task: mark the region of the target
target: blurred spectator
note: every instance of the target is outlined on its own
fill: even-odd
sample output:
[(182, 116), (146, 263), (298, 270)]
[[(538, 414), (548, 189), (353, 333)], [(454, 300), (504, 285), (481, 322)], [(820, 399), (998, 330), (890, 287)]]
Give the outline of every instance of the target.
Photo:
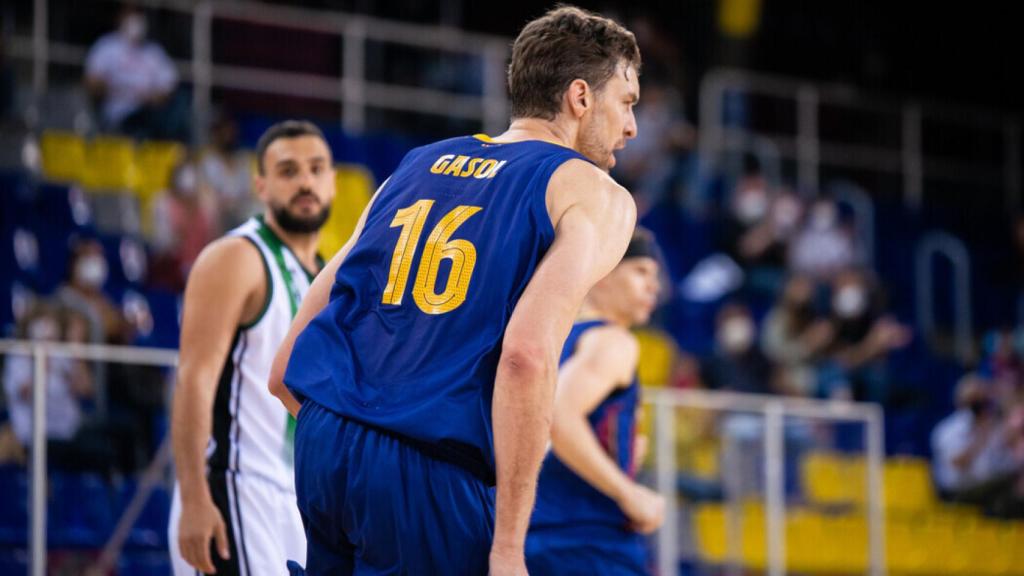
[(972, 373), (964, 376), (958, 384), (956, 392), (956, 411), (942, 420), (933, 430), (931, 438), (935, 483), (944, 498), (988, 507), (1012, 490), (1020, 463), (1012, 455), (1007, 431), (1004, 427), (999, 408), (993, 400), (991, 383)]
[(217, 216), (211, 192), (199, 180), (196, 167), (191, 159), (186, 159), (173, 171), (170, 189), (161, 193), (153, 202), (153, 235), (151, 242), (155, 255), (151, 270), (151, 284), (178, 291), (182, 291), (189, 271), (202, 249), (217, 236), (216, 223)]
[(725, 224), (723, 236), (723, 249), (747, 272), (747, 287), (755, 292), (774, 296), (782, 286), (785, 274), (786, 256), (789, 244), (803, 216), (803, 206), (799, 198), (790, 191), (771, 192), (763, 175), (754, 171), (740, 180), (732, 200), (730, 212)]
[(67, 278), (57, 291), (56, 297), (60, 304), (83, 315), (88, 320), (88, 341), (98, 343), (124, 344), (132, 341), (134, 330), (115, 303), (103, 292), (108, 276), (109, 267), (101, 243), (92, 239), (78, 239), (73, 242)]
[(778, 387), (790, 394), (812, 396), (817, 392), (812, 363), (830, 344), (834, 335), (833, 324), (826, 319), (819, 317), (814, 305), (815, 285), (808, 277), (794, 276), (787, 283), (778, 301), (765, 318), (761, 339), (762, 348), (766, 356), (778, 365), (779, 371), (776, 376), (780, 382)]
[[(47, 412), (46, 425), (48, 438), (59, 440), (69, 440), (76, 434), (81, 420), (81, 413), (78, 398), (91, 396), (92, 384), (90, 376), (81, 363), (62, 357), (49, 357), (47, 361)], [(32, 419), (33, 357), (13, 354), (8, 357), (4, 369), (4, 385), (14, 433), (23, 445), (29, 445), (31, 438)], [(36, 303), (22, 319), (17, 328), (17, 338), (37, 342), (61, 342), (66, 318), (57, 306), (41, 301)]]
[(643, 214), (659, 201), (663, 194), (685, 181), (688, 155), (696, 143), (693, 127), (684, 119), (681, 99), (677, 91), (656, 83), (648, 83), (645, 87), (643, 100), (636, 107), (637, 137), (625, 148), (616, 152), (617, 163), (615, 175), (630, 191), (636, 200), (639, 213)]
[(234, 228), (259, 211), (258, 202), (251, 189), (253, 159), (251, 154), (239, 149), (238, 140), (238, 127), (234, 120), (227, 116), (221, 116), (214, 124), (210, 132), (211, 145), (200, 161), (200, 169), (203, 182), (211, 188), (216, 198), (216, 202), (219, 213), (219, 231), (225, 231)]
[(792, 272), (827, 281), (839, 272), (860, 262), (860, 256), (857, 252), (855, 241), (852, 231), (840, 222), (838, 208), (833, 200), (826, 198), (819, 198), (811, 206), (804, 226), (794, 237), (789, 250), (789, 267)]
[[(85, 362), (71, 358), (50, 356), (46, 361), (46, 424), (47, 448), (53, 466), (67, 469), (108, 471), (112, 453), (109, 444), (109, 439), (101, 429), (86, 423), (82, 403), (91, 401), (95, 393), (92, 376)], [(35, 342), (82, 341), (87, 337), (87, 319), (78, 313), (45, 301), (37, 301), (19, 323), (17, 337)], [(12, 429), (19, 442), (26, 447), (31, 444), (32, 414), (32, 393), (34, 381), (34, 361), (32, 356), (11, 354), (7, 359), (3, 376)]]
[(854, 397), (859, 400), (882, 401), (886, 392), (883, 360), (888, 353), (909, 344), (912, 335), (909, 329), (885, 313), (880, 289), (864, 272), (850, 268), (838, 274), (832, 282), (831, 293), (831, 323), (834, 334), (827, 352), (830, 361), (818, 371), (825, 393), (829, 397), (844, 398)]
[(144, 13), (133, 5), (127, 5), (120, 11), (118, 29), (103, 36), (92, 46), (87, 57), (85, 71), (85, 83), (88, 90), (100, 103), (101, 125), (108, 130), (121, 132), (137, 138), (168, 138), (188, 140), (187, 104), (183, 94), (176, 93), (178, 77), (174, 64), (160, 45), (146, 40), (147, 22)]
[(771, 366), (754, 344), (757, 336), (754, 321), (748, 309), (741, 304), (726, 304), (719, 312), (716, 319), (715, 350), (713, 356), (705, 361), (701, 369), (701, 379), (710, 389), (752, 393), (768, 393), (771, 373)]

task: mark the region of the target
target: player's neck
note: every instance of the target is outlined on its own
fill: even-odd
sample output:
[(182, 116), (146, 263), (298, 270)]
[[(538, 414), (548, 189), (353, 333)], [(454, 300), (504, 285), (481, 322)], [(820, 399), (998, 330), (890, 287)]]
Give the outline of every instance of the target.
[(281, 240), (295, 255), (303, 266), (310, 271), (318, 271), (319, 267), (317, 261), (317, 251), (319, 236), (319, 232), (307, 233), (301, 233), (289, 232), (285, 230), (271, 217), (265, 217), (265, 222)]
[(630, 328), (630, 324), (629, 319), (620, 318), (615, 314), (603, 309), (591, 302), (584, 302), (580, 309), (578, 317), (578, 321), (584, 321), (599, 320), (625, 328)]
[(512, 121), (507, 131), (492, 139), (497, 142), (514, 142), (530, 140), (540, 140), (573, 149), (576, 138), (576, 129), (566, 125), (557, 119), (550, 121), (537, 118), (517, 118)]

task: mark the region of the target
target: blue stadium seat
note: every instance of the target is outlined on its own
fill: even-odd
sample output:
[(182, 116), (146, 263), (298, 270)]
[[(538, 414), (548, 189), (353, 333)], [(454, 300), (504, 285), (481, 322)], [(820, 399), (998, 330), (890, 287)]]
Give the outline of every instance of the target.
[[(140, 515), (132, 527), (125, 545), (127, 549), (136, 550), (167, 550), (167, 531), (171, 498), (167, 490), (161, 486), (157, 486), (149, 496)], [(123, 512), (137, 491), (137, 483), (133, 480), (123, 482), (119, 490), (117, 511)]]
[(99, 475), (91, 474), (50, 472), (50, 499), (48, 505), (48, 546), (55, 548), (94, 549), (102, 547), (112, 532), (115, 520), (111, 489)]
[(27, 549), (23, 548), (12, 548), (8, 549), (0, 549), (0, 574), (8, 575), (23, 574), (27, 574), (29, 566), (29, 554)]
[(126, 551), (121, 556), (118, 563), (117, 572), (118, 576), (170, 576), (172, 571), (169, 557), (167, 551), (150, 552)]
[[(0, 491), (3, 495), (0, 505), (0, 548), (23, 546), (27, 545), (28, 528), (29, 484), (26, 472), (23, 468), (12, 466), (2, 466), (0, 470)], [(12, 573), (3, 569), (6, 561), (0, 557), (0, 573), (7, 574)]]

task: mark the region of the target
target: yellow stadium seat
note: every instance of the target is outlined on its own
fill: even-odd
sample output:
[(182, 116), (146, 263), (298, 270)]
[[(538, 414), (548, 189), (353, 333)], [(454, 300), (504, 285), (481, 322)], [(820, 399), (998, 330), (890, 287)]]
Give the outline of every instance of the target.
[(135, 190), (144, 202), (148, 201), (161, 191), (169, 187), (173, 170), (185, 156), (186, 150), (182, 144), (176, 142), (162, 141), (148, 141), (142, 143), (137, 149), (135, 158), (137, 175)]
[(634, 331), (638, 340), (640, 351), (637, 373), (640, 384), (646, 387), (661, 387), (669, 383), (678, 354), (676, 345), (670, 336), (662, 331), (651, 328), (645, 328)]
[(863, 487), (863, 479), (856, 469), (857, 465), (848, 457), (833, 452), (812, 452), (805, 457), (801, 464), (801, 475), (809, 500), (815, 504), (828, 505), (840, 505), (853, 504), (864, 499), (857, 494)]
[(936, 505), (936, 499), (928, 461), (923, 459), (899, 457), (888, 459), (885, 464), (884, 472), (886, 508), (891, 511), (900, 513), (905, 512), (921, 512), (933, 509)]
[(319, 252), (324, 258), (329, 259), (345, 244), (354, 230), (363, 210), (371, 198), (374, 191), (374, 183), (372, 175), (363, 166), (347, 165), (338, 165), (336, 169), (336, 194), (329, 218), (320, 232)]
[(86, 163), (85, 142), (79, 135), (70, 132), (52, 131), (45, 131), (41, 136), (40, 143), (43, 175), (47, 180), (66, 183), (78, 183), (82, 179)]
[(725, 512), (721, 505), (707, 505), (699, 506), (693, 516), (698, 552), (705, 561), (718, 564), (725, 561), (727, 552), (726, 535)]
[(135, 149), (133, 141), (127, 138), (112, 136), (101, 136), (93, 139), (86, 148), (86, 163), (83, 178), (83, 185), (91, 190), (98, 191), (116, 191), (133, 190), (137, 181), (137, 174), (135, 162)]

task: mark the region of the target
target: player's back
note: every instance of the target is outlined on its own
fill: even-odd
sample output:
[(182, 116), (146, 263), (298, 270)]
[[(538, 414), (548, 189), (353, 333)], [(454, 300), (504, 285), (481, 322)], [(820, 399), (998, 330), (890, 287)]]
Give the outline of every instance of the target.
[(551, 174), (565, 161), (584, 158), (571, 149), (537, 140), (500, 144), (481, 136), (447, 140), (412, 150), (382, 188), (369, 211), (363, 232), (338, 270), (329, 303), (298, 338), (284, 381), (300, 400), (310, 399), (352, 420), (397, 434), (427, 451), (464, 465), (479, 475), (493, 481), (491, 399), (504, 329), (518, 300), (555, 236), (546, 207), (546, 191)]

